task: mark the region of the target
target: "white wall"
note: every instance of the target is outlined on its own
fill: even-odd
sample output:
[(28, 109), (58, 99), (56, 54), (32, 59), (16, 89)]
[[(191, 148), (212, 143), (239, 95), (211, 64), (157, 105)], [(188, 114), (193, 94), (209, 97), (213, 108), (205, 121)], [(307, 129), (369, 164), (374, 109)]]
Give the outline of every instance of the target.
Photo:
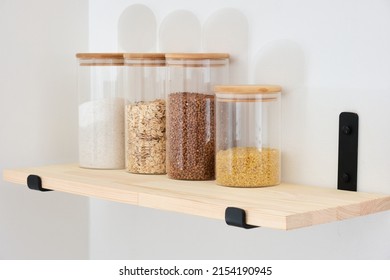
[[(64, 0), (60, 1), (42, 0), (33, 1), (27, 0), (0, 0), (0, 169), (21, 167), (77, 161), (77, 106), (76, 68), (75, 52), (88, 50), (88, 0)], [(31, 191), (26, 187), (8, 183), (0, 180), (0, 259), (81, 259), (88, 258), (88, 220), (89, 206), (88, 199), (54, 192), (42, 193)]]
[[(390, 144), (390, 132), (386, 129), (390, 114), (390, 4), (388, 0), (359, 1), (351, 0), (312, 1), (308, 0), (282, 1), (261, 0), (189, 1), (170, 0), (118, 1), (100, 0), (90, 2), (90, 51), (97, 51), (173, 51), (194, 49), (206, 51), (232, 52), (232, 81), (274, 83), (283, 85), (283, 181), (336, 188), (337, 164), (338, 114), (343, 111), (356, 111), (360, 115), (359, 166), (358, 191), (386, 193), (390, 195)], [(226, 226), (223, 222), (92, 199), (90, 209), (90, 258), (95, 259), (322, 259), (390, 259), (390, 212), (355, 219), (286, 232), (262, 228), (246, 230)], [(170, 14), (183, 9), (193, 12), (192, 23), (176, 22), (174, 18), (182, 12)], [(135, 17), (131, 7), (123, 13), (131, 4), (144, 4), (143, 8), (137, 7), (149, 21), (143, 23), (141, 16)], [(146, 35), (149, 46), (142, 45), (135, 38)], [(197, 32), (197, 18), (203, 32)], [(192, 29), (182, 31), (184, 25)], [(155, 41), (147, 34), (155, 34)], [(193, 45), (185, 44), (189, 40), (193, 40)], [(170, 38), (169, 42), (164, 41), (165, 36)], [(228, 32), (222, 27), (229, 26)], [(138, 37), (130, 37), (136, 33)]]

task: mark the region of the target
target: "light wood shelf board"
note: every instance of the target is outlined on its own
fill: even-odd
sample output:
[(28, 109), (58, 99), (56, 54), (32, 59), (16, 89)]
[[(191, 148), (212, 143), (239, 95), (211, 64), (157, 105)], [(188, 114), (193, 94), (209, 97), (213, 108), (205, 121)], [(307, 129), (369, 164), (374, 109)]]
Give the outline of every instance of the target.
[(264, 188), (232, 188), (219, 186), (213, 181), (185, 181), (168, 179), (165, 175), (140, 175), (127, 173), (123, 170), (97, 170), (80, 168), (75, 164), (67, 164), (28, 168), (8, 169), (3, 171), (3, 176), (6, 181), (18, 184), (26, 185), (28, 175), (33, 174), (41, 177), (43, 188), (79, 195), (103, 199), (146, 207), (224, 220), (224, 212), (227, 207), (238, 207), (245, 210), (248, 224), (271, 228), (287, 230), (342, 220), (383, 211), (390, 210), (390, 195), (342, 191), (334, 189), (296, 185), (283, 183), (277, 186)]

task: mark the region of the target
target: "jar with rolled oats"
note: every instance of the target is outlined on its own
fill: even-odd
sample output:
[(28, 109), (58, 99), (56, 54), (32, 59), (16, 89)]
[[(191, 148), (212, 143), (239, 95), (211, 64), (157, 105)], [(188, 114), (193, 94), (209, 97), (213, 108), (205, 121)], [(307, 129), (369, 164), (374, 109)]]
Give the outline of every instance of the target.
[(166, 149), (166, 137), (165, 133), (166, 129), (165, 74), (165, 55), (158, 53), (124, 53), (125, 83), (124, 89), (125, 93), (125, 159), (126, 170), (131, 173), (144, 174), (166, 174), (166, 169), (165, 157)]

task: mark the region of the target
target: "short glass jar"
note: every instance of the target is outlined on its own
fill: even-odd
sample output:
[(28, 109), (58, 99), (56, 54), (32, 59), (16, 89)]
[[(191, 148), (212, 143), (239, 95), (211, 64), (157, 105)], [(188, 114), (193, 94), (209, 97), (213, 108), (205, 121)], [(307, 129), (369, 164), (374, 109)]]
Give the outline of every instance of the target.
[(172, 179), (191, 180), (213, 180), (215, 177), (215, 120), (214, 85), (219, 84), (223, 84), (228, 82), (228, 71), (229, 55), (221, 53), (176, 53), (174, 54), (166, 54), (167, 76), (167, 171), (168, 177)]
[(124, 115), (123, 111), (124, 101), (122, 88), (123, 84), (122, 68), (123, 68), (123, 53), (76, 53), (79, 64), (78, 71), (79, 117), (79, 163), (80, 167), (102, 169), (123, 169), (125, 165), (124, 154)]
[(165, 55), (160, 53), (124, 53), (125, 84), (124, 88), (126, 101), (125, 110), (125, 131), (126, 169), (128, 172), (141, 174), (166, 174), (166, 113), (165, 90)]
[(216, 121), (217, 125), (216, 140), (216, 184), (233, 187), (260, 187), (276, 185), (280, 183), (281, 173), (281, 141), (280, 137), (281, 131), (281, 87), (276, 85), (241, 85), (237, 86), (216, 86)]

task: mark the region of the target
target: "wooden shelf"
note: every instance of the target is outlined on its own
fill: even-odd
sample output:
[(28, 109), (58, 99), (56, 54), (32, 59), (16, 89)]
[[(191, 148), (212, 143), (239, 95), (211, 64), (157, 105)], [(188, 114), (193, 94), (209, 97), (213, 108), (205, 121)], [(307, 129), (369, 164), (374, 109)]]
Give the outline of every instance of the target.
[(225, 211), (226, 207), (237, 207), (246, 210), (247, 224), (286, 230), (294, 229), (366, 215), (390, 209), (390, 195), (385, 195), (343, 191), (333, 189), (287, 184), (272, 187), (251, 189), (233, 188), (218, 186), (212, 181), (181, 181), (168, 179), (165, 175), (140, 175), (130, 174), (122, 170), (96, 170), (79, 168), (76, 164), (67, 164), (28, 168), (4, 170), (3, 176), (6, 181), (19, 184), (26, 185), (28, 175), (32, 174), (40, 176), (42, 180), (42, 187), (63, 192), (153, 208), (224, 220)]

